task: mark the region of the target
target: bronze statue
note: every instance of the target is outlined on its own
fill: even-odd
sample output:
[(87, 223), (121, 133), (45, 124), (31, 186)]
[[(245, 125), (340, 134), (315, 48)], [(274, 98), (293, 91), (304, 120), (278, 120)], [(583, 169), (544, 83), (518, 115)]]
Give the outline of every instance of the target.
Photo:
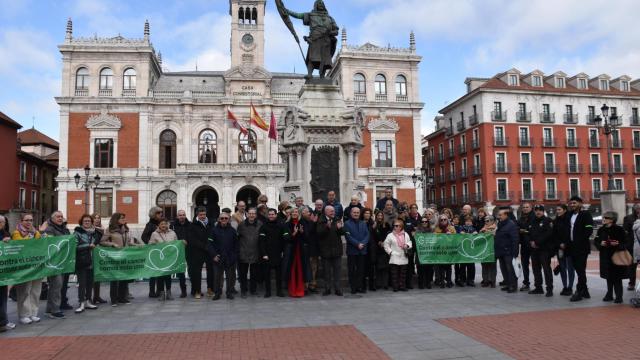
[(320, 78), (324, 79), (326, 74), (332, 67), (332, 60), (336, 50), (337, 44), (337, 37), (339, 29), (335, 21), (329, 14), (323, 0), (316, 0), (312, 11), (307, 13), (296, 13), (285, 8), (281, 0), (276, 0), (276, 4), (279, 12), (285, 24), (290, 30), (299, 45), (299, 39), (288, 16), (303, 20), (303, 24), (309, 26), (310, 32), (308, 36), (302, 37), (309, 45), (307, 55), (305, 58), (308, 74), (306, 78), (310, 80), (315, 69), (318, 69)]

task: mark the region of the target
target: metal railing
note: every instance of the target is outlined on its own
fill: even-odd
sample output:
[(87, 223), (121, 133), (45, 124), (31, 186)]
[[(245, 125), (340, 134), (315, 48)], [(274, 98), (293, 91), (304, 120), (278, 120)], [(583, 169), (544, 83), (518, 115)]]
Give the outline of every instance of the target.
[(551, 174), (558, 173), (558, 165), (556, 164), (545, 164), (544, 163), (543, 172), (547, 174)]
[(491, 114), (491, 120), (495, 122), (506, 122), (507, 120), (507, 112), (505, 111), (495, 112), (497, 111), (492, 111)]
[(473, 139), (471, 145), (473, 150), (479, 149), (480, 148), (480, 144), (479, 139)]
[(535, 173), (536, 167), (534, 164), (526, 163), (521, 163), (520, 166), (520, 173), (524, 174), (528, 174)]
[(578, 174), (583, 172), (583, 165), (581, 164), (567, 164), (567, 173), (570, 174)]
[(459, 121), (457, 124), (457, 131), (460, 132), (464, 130), (465, 130), (466, 127), (464, 121)]
[(580, 146), (580, 139), (572, 138), (567, 138), (566, 143), (566, 147), (569, 148), (576, 148)]
[(543, 123), (555, 123), (555, 113), (546, 113), (542, 112), (544, 113), (540, 113), (540, 122)]
[(519, 146), (522, 147), (533, 147), (533, 139), (534, 138), (530, 137), (519, 136)]
[(601, 165), (602, 164), (591, 164), (590, 167), (590, 173), (594, 174), (598, 174), (603, 173), (603, 169)]
[(531, 112), (522, 112), (518, 111), (517, 113), (516, 111), (516, 121), (519, 122), (531, 122), (532, 117), (531, 116)]
[(511, 168), (509, 164), (496, 164), (494, 168), (494, 172), (500, 174), (504, 174), (511, 173)]
[(577, 124), (578, 122), (578, 114), (568, 114), (568, 113), (563, 115), (564, 123), (567, 124)]
[(514, 198), (514, 192), (512, 191), (495, 191), (494, 194), (495, 201), (509, 201)]
[(468, 118), (469, 125), (472, 126), (478, 124), (478, 118), (477, 114), (472, 114), (474, 115), (470, 115)]
[(507, 137), (504, 137), (500, 138), (494, 138), (494, 146), (499, 147), (505, 147), (509, 145), (509, 138)]
[(474, 177), (481, 176), (482, 174), (482, 168), (478, 166), (474, 166), (472, 169), (472, 174)]
[(466, 154), (468, 150), (467, 149), (467, 145), (465, 144), (460, 144), (459, 147), (459, 154), (462, 155)]

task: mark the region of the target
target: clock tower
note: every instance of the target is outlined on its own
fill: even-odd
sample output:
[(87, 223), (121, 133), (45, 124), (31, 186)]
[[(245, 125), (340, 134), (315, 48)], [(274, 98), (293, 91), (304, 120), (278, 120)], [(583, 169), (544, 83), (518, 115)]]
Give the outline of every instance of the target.
[(231, 35), (231, 67), (246, 66), (251, 66), (264, 67), (264, 28), (265, 6), (266, 0), (230, 0), (230, 14), (232, 18)]

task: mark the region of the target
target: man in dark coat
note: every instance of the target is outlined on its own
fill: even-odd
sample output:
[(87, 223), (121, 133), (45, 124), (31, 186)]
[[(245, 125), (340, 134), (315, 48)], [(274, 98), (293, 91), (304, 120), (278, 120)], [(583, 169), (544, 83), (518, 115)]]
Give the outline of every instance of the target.
[[(156, 231), (160, 222), (163, 218), (163, 212), (161, 208), (155, 206), (150, 209), (149, 214), (149, 220), (145, 227), (141, 236), (142, 241), (146, 244), (148, 244), (152, 233)], [(158, 293), (156, 283), (156, 278), (149, 278), (149, 298), (158, 298)]]
[[(49, 286), (47, 303), (46, 308), (46, 314), (51, 318), (64, 318), (63, 310), (67, 310), (72, 309), (67, 302), (66, 296), (69, 274), (61, 274), (59, 275), (49, 276), (47, 279)], [(52, 237), (69, 235), (70, 233), (66, 226), (62, 212), (58, 211), (54, 211), (48, 221), (41, 228), (45, 228), (42, 235)]]
[(581, 197), (575, 196), (569, 200), (569, 207), (572, 212), (569, 217), (570, 227), (570, 238), (569, 251), (578, 280), (577, 284), (576, 291), (570, 299), (571, 303), (585, 299), (589, 299), (590, 295), (588, 291), (586, 272), (588, 255), (591, 253), (591, 245), (590, 238), (593, 233), (593, 219), (589, 211), (583, 210), (583, 203)]
[(393, 198), (393, 193), (391, 189), (386, 189), (385, 192), (385, 196), (381, 198), (377, 201), (376, 208), (376, 209), (381, 211), (385, 209), (386, 201), (391, 200), (393, 204), (393, 206), (396, 210), (398, 207), (399, 202), (397, 199)]
[(189, 254), (188, 270), (191, 281), (191, 293), (196, 299), (200, 299), (202, 295), (201, 286), (203, 264), (206, 265), (208, 296), (213, 296), (214, 282), (213, 260), (208, 253), (208, 241), (213, 225), (207, 217), (207, 209), (204, 207), (198, 207), (196, 210), (196, 218), (189, 228), (189, 233), (187, 237), (187, 250)]
[(334, 208), (335, 212), (335, 216), (337, 220), (342, 220), (344, 215), (344, 211), (342, 205), (336, 197), (336, 195), (335, 191), (329, 191), (327, 194), (327, 201), (325, 205), (325, 207), (330, 206)]
[(268, 209), (268, 221), (261, 226), (259, 237), (259, 248), (261, 257), (264, 262), (264, 273), (263, 277), (265, 282), (265, 298), (271, 297), (271, 272), (274, 271), (276, 279), (276, 295), (279, 297), (284, 297), (282, 290), (282, 270), (283, 254), (285, 245), (288, 240), (289, 233), (285, 226), (278, 221), (277, 213), (277, 209)]
[(522, 269), (523, 279), (523, 284), (520, 291), (530, 291), (529, 270), (531, 251), (529, 235), (529, 225), (535, 217), (530, 203), (523, 203), (521, 206), (521, 214), (517, 222), (519, 229), (519, 234), (520, 252)]
[(218, 223), (213, 228), (209, 240), (208, 248), (209, 256), (213, 259), (214, 267), (214, 296), (212, 300), (220, 300), (224, 281), (226, 286), (226, 297), (230, 300), (234, 299), (234, 294), (236, 278), (236, 270), (239, 251), (239, 244), (236, 230), (230, 224), (230, 214), (222, 211), (218, 218)]
[[(177, 218), (172, 222), (170, 227), (176, 234), (178, 240), (188, 241), (189, 230), (191, 226), (191, 222), (187, 218), (185, 210), (178, 210), (177, 214)], [(186, 290), (186, 283), (185, 272), (181, 273), (178, 273), (177, 276), (179, 280), (181, 291), (180, 298), (186, 298), (187, 295)], [(188, 265), (189, 262), (189, 249), (187, 246), (185, 249), (185, 258)]]
[[(260, 254), (259, 247), (259, 236), (262, 223), (257, 218), (257, 210), (254, 208), (250, 208), (247, 213), (247, 219), (240, 223), (237, 230), (238, 234), (239, 248), (239, 277), (241, 289), (241, 297), (246, 299), (248, 290), (252, 295), (256, 295), (257, 281), (259, 269)], [(247, 278), (247, 274), (250, 274), (249, 284)]]
[(323, 266), (325, 285), (325, 289), (323, 296), (330, 295), (332, 285), (336, 296), (343, 296), (340, 283), (341, 279), (341, 267), (343, 252), (342, 236), (344, 235), (343, 223), (342, 219), (337, 216), (335, 209), (331, 206), (325, 206), (324, 215), (319, 219), (316, 228), (316, 232)]
[(343, 214), (345, 222), (350, 220), (352, 218), (351, 215), (351, 210), (355, 208), (359, 208), (361, 215), (362, 213), (363, 207), (360, 202), (358, 197), (356, 196), (352, 196), (351, 199), (349, 206), (347, 206), (344, 210), (344, 214)]
[(503, 277), (505, 280), (505, 286), (500, 289), (514, 294), (517, 290), (517, 279), (513, 265), (513, 260), (518, 254), (519, 235), (518, 226), (509, 217), (509, 209), (500, 209), (498, 215), (499, 220), (494, 238), (495, 257), (498, 259)]
[(552, 237), (552, 225), (551, 221), (545, 214), (545, 205), (537, 204), (534, 209), (535, 215), (529, 224), (528, 233), (531, 251), (531, 259), (534, 277), (534, 284), (535, 288), (528, 293), (531, 294), (543, 294), (542, 281), (542, 273), (544, 270), (544, 280), (546, 287), (546, 296), (549, 297), (553, 296), (553, 276), (550, 263), (554, 248), (554, 243)]
[(309, 280), (308, 289), (310, 293), (317, 293), (317, 274), (319, 266), (319, 253), (316, 229), (318, 218), (319, 217), (308, 208), (303, 208), (302, 215), (302, 223), (305, 230), (304, 232), (306, 252), (309, 260)]
[[(636, 220), (640, 218), (640, 203), (633, 204), (633, 209), (632, 213), (626, 216), (623, 221), (623, 228), (625, 232), (625, 239), (627, 243), (633, 244), (634, 240), (633, 225)], [(637, 265), (638, 265), (636, 261), (634, 261), (629, 270), (629, 282), (627, 290), (631, 291), (635, 290), (636, 280)]]
[(351, 289), (351, 294), (355, 294), (358, 292), (364, 293), (365, 289), (363, 280), (365, 268), (365, 258), (367, 255), (368, 245), (370, 238), (368, 224), (361, 220), (360, 209), (354, 207), (350, 213), (351, 219), (346, 221), (344, 229), (347, 242), (346, 251), (347, 249), (348, 271), (348, 276)]

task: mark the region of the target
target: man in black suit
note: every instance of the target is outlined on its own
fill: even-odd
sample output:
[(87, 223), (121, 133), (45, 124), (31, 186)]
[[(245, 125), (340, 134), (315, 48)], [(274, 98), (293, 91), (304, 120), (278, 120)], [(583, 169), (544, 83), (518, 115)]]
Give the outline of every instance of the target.
[(593, 232), (593, 219), (590, 213), (583, 209), (583, 201), (579, 196), (573, 196), (569, 202), (569, 207), (572, 212), (569, 216), (570, 226), (570, 236), (569, 251), (578, 279), (576, 291), (570, 299), (571, 303), (585, 299), (589, 299), (590, 295), (588, 291), (586, 274), (587, 260), (591, 250), (590, 238)]

